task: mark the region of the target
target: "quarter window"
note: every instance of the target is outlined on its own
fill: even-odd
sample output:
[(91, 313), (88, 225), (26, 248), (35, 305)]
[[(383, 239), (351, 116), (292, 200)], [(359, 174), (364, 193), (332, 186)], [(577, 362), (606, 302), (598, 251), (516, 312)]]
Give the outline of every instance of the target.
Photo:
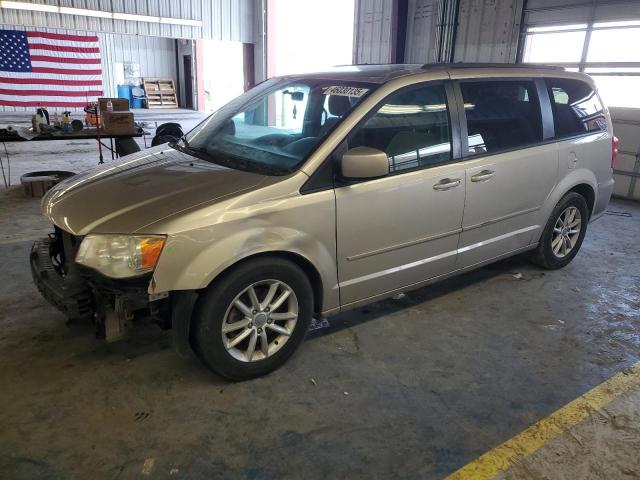
[(367, 122), (360, 127), (349, 141), (349, 148), (365, 146), (384, 151), (388, 156), (391, 173), (426, 167), (448, 161), (451, 157), (451, 138), (448, 111), (444, 86), (440, 85), (416, 86), (392, 94)]
[(585, 83), (578, 80), (566, 79), (546, 79), (549, 96), (551, 100), (555, 131), (555, 136), (559, 138), (592, 132), (606, 130), (606, 120), (604, 116), (602, 104), (593, 89)]
[(515, 81), (492, 81), (464, 82), (460, 83), (464, 104), (468, 134), (468, 149), (471, 154), (491, 153), (533, 144), (542, 141), (542, 125), (539, 105), (534, 82), (530, 81), (513, 80)]

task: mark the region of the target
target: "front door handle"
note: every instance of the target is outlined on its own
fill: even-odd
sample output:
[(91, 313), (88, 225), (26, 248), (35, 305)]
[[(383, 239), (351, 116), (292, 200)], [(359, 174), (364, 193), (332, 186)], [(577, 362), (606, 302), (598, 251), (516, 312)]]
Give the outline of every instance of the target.
[(461, 179), (454, 179), (446, 178), (441, 180), (437, 183), (433, 185), (433, 189), (435, 190), (442, 191), (448, 190), (456, 187), (461, 184)]
[(480, 172), (472, 176), (471, 179), (472, 182), (481, 182), (489, 179), (493, 177), (495, 173), (494, 171), (488, 170), (483, 170)]

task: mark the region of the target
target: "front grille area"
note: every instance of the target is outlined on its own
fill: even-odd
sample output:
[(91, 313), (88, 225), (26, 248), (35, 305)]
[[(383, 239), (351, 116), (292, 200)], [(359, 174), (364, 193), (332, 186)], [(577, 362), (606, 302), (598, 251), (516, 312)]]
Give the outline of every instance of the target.
[(75, 258), (83, 237), (73, 235), (54, 225), (54, 231), (52, 249), (52, 258), (61, 270), (62, 274), (66, 275), (73, 270)]

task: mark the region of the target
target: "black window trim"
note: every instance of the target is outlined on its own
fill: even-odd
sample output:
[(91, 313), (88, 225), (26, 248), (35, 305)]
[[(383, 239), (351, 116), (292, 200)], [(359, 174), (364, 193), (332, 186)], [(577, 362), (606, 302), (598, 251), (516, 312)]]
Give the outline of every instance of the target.
[[(464, 78), (449, 80), (434, 80), (414, 83), (400, 88), (391, 93), (369, 111), (316, 170), (308, 181), (301, 187), (300, 192), (305, 194), (362, 182), (367, 180), (351, 182), (340, 181), (335, 172), (338, 160), (337, 153), (343, 153), (348, 140), (359, 127), (378, 111), (389, 97), (403, 90), (425, 84), (444, 84), (448, 109), (453, 157), (449, 160), (413, 169), (401, 170), (396, 173), (388, 175), (389, 177), (440, 166), (468, 161), (561, 142), (597, 135), (609, 135), (610, 131), (606, 130), (579, 133), (574, 135), (561, 137), (556, 137), (552, 107), (549, 93), (547, 80), (566, 77), (510, 77), (492, 76), (476, 78)], [(519, 81), (533, 81), (538, 99), (542, 124), (542, 141), (492, 152), (485, 152), (473, 153), (468, 152), (468, 134), (464, 104), (460, 87), (461, 82), (504, 81), (510, 80)], [(315, 175), (323, 175), (326, 180), (326, 162), (330, 162), (334, 171), (334, 181), (330, 184), (318, 181)], [(589, 83), (583, 82), (590, 87)]]
[[(441, 162), (398, 171), (381, 178), (387, 178), (455, 163), (459, 163), (462, 159), (462, 150), (460, 140), (460, 125), (459, 112), (451, 80), (439, 79), (418, 82), (403, 86), (391, 92), (369, 110), (351, 130), (334, 150), (316, 170), (300, 189), (300, 193), (304, 194), (317, 192), (331, 188), (337, 188), (363, 182), (370, 181), (369, 179), (349, 181), (340, 178), (336, 168), (339, 161), (337, 153), (344, 153), (346, 145), (355, 134), (386, 102), (391, 96), (424, 86), (434, 86), (443, 85), (447, 104), (447, 113), (449, 121), (449, 132), (451, 147), (451, 158)], [(321, 186), (315, 177), (325, 170), (325, 162), (332, 162), (334, 173), (334, 182), (330, 185)]]
[[(460, 116), (460, 141), (462, 149), (462, 160), (467, 161), (526, 149), (557, 142), (553, 136), (554, 132), (553, 118), (550, 101), (543, 77), (512, 77), (490, 76), (492, 77), (468, 78), (464, 78), (452, 80), (457, 102), (456, 102), (459, 118)], [(535, 142), (514, 147), (502, 149), (491, 152), (481, 152), (475, 153), (469, 152), (468, 145), (468, 130), (463, 98), (460, 86), (461, 83), (499, 82), (503, 81), (526, 81), (533, 82), (540, 109), (540, 116), (542, 131), (542, 140)]]

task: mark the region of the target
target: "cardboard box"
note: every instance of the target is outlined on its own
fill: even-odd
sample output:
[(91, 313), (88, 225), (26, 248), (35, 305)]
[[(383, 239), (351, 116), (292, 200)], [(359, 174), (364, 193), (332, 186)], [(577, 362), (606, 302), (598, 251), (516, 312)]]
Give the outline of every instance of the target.
[(135, 133), (133, 113), (131, 112), (102, 112), (102, 131), (106, 134), (122, 134)]
[(119, 98), (99, 98), (98, 100), (101, 113), (107, 112), (107, 105), (110, 100), (112, 102), (113, 110), (114, 112), (118, 112), (129, 111), (129, 102), (127, 99)]

